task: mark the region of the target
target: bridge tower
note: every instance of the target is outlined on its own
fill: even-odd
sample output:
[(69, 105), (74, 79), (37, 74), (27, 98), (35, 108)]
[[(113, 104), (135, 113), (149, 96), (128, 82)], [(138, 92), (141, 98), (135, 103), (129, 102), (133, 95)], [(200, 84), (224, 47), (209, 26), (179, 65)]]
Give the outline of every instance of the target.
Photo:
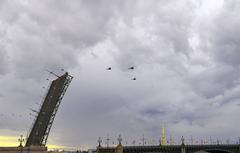
[(45, 146), (47, 141), (47, 139), (57, 111), (65, 93), (73, 77), (71, 76), (66, 72), (64, 75), (60, 76), (54, 75), (58, 77), (58, 78), (52, 81), (49, 89), (44, 100), (36, 118), (30, 133), (27, 139), (26, 145), (27, 147), (32, 146)]

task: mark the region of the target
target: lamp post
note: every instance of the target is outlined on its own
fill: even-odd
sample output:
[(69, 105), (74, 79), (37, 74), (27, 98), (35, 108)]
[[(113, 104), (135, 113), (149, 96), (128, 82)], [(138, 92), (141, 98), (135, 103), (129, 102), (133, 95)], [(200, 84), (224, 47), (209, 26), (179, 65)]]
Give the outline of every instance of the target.
[(145, 138), (143, 133), (142, 141), (143, 147), (145, 143), (145, 141), (146, 143)]
[(182, 135), (181, 140), (182, 143), (181, 144), (181, 153), (186, 153), (184, 141), (184, 137)]
[(26, 140), (23, 139), (23, 135), (20, 135), (20, 138), (18, 140), (20, 143), (19, 148), (20, 146), (21, 153), (22, 153), (23, 149), (23, 145), (21, 144)]
[(119, 135), (118, 140), (119, 145), (121, 145), (122, 139), (121, 135)]
[(99, 137), (98, 142), (98, 147), (101, 147), (102, 140), (101, 137)]
[(107, 134), (106, 145), (107, 143), (107, 149), (109, 146), (109, 140), (110, 142), (109, 134)]

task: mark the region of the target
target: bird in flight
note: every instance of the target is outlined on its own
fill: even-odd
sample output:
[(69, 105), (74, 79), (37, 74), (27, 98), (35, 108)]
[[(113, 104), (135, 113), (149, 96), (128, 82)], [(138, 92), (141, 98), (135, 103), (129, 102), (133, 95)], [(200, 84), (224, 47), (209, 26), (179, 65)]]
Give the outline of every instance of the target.
[(132, 69), (133, 71), (134, 67), (132, 67), (134, 66), (130, 67), (127, 69)]
[[(134, 66), (132, 66), (127, 69), (134, 70), (135, 69)], [(113, 68), (110, 67), (106, 68), (106, 70), (113, 70), (111, 69)], [(136, 77), (132, 77), (134, 78), (131, 78), (131, 80), (136, 80)]]
[(130, 80), (136, 80), (136, 77), (135, 77)]

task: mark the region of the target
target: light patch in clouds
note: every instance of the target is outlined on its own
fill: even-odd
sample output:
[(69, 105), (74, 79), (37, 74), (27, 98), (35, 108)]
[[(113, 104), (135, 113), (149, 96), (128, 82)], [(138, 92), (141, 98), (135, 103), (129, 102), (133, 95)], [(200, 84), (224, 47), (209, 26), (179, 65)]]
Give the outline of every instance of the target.
[(0, 136), (0, 145), (3, 146), (12, 146), (13, 147), (19, 145), (17, 142), (18, 138), (13, 136)]

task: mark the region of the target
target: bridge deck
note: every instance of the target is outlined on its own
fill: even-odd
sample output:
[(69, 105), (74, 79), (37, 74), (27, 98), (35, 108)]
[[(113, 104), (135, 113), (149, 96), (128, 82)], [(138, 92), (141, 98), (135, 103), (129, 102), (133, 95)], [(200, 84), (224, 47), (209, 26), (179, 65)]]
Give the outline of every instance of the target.
[(202, 151), (209, 152), (223, 152), (236, 153), (240, 153), (240, 149), (239, 145), (183, 145), (185, 146), (179, 145), (168, 145), (164, 146), (124, 146), (123, 149), (123, 153), (163, 153), (161, 152), (168, 153), (181, 153), (184, 146), (185, 152), (186, 153), (190, 153)]

